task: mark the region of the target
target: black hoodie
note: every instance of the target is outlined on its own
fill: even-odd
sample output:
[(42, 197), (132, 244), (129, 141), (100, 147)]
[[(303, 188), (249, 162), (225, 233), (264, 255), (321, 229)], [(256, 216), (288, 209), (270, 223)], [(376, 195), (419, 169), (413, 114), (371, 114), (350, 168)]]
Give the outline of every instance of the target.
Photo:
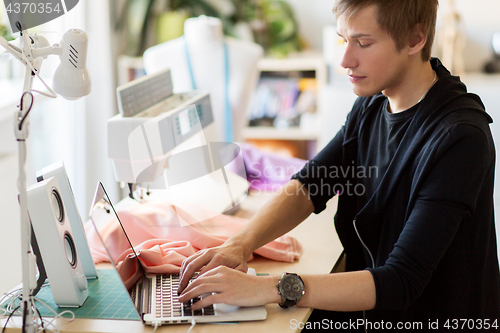
[[(376, 308), (367, 315), (367, 319), (373, 321), (421, 321), (425, 330), (429, 320), (439, 320), (440, 330), (454, 319), (489, 319), (491, 324), (496, 319), (500, 320), (500, 279), (493, 209), (493, 193), (495, 158), (495, 150), (489, 126), (492, 121), (478, 96), (468, 93), (460, 79), (451, 75), (438, 59), (432, 58), (431, 64), (439, 79), (420, 103), (378, 187), (365, 205), (360, 207), (358, 198), (352, 190), (341, 193), (334, 224), (347, 256), (347, 271), (369, 269), (375, 281), (377, 295)], [(365, 153), (358, 148), (370, 146), (363, 143), (375, 112), (381, 112), (386, 96), (379, 94), (372, 97), (357, 99), (343, 127), (329, 144), (298, 173), (292, 177), (307, 185), (317, 214), (321, 212), (336, 190), (348, 188), (360, 183), (359, 173), (347, 171), (370, 167), (358, 165), (359, 156)], [(321, 167), (341, 168), (333, 177), (318, 171)]]

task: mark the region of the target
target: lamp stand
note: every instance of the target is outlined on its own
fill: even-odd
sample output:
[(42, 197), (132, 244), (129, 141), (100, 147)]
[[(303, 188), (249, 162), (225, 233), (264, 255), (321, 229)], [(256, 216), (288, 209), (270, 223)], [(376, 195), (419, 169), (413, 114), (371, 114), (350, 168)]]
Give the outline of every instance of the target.
[[(31, 75), (31, 70), (27, 69), (27, 74), (25, 80), (25, 87), (19, 107), (21, 109), (15, 112), (14, 127), (15, 136), (18, 143), (18, 168), (19, 170), (18, 183), (21, 223), (21, 240), (22, 262), (22, 297), (21, 310), (23, 318), (23, 331), (27, 333), (36, 331), (36, 327), (33, 323), (33, 318), (35, 306), (32, 293), (32, 282), (36, 280), (36, 267), (34, 267), (34, 256), (31, 251), (31, 226), (28, 214), (27, 205), (26, 180), (26, 175), (25, 166), (27, 154), (27, 147), (26, 143), (29, 133), (29, 123), (28, 114), (33, 103), (33, 96), (31, 93), (31, 89), (33, 78)], [(26, 96), (31, 96), (31, 103), (27, 104)]]
[[(31, 225), (28, 213), (27, 204), (26, 177), (25, 167), (27, 155), (27, 146), (26, 141), (29, 135), (29, 116), (34, 100), (32, 90), (34, 78), (38, 75), (42, 62), (42, 57), (33, 57), (31, 44), (33, 41), (28, 35), (26, 30), (22, 30), (21, 36), (23, 41), (23, 46), (22, 50), (14, 47), (5, 41), (5, 39), (0, 40), (0, 45), (4, 46), (5, 48), (26, 66), (26, 71), (22, 95), (18, 110), (15, 111), (14, 118), (14, 131), (15, 137), (18, 143), (18, 184), (20, 209), (21, 237), (22, 287), (22, 295), (20, 308), (22, 314), (23, 332), (28, 333), (33, 333), (37, 331), (37, 326), (33, 319), (36, 311), (33, 292), (36, 287), (36, 256), (32, 253), (31, 246)], [(50, 97), (56, 97), (55, 93), (54, 96), (47, 95)]]

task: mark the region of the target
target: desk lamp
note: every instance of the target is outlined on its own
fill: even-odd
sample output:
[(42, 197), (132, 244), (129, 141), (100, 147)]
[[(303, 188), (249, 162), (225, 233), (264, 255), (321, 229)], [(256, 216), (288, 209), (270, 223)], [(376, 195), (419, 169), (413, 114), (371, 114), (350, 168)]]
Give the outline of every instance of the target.
[[(36, 287), (36, 257), (31, 251), (31, 230), (27, 207), (26, 174), (25, 169), (26, 153), (26, 143), (29, 133), (29, 122), (28, 117), (34, 101), (33, 91), (55, 99), (58, 94), (67, 99), (74, 100), (89, 94), (91, 89), (91, 79), (86, 65), (88, 38), (84, 31), (76, 29), (71, 29), (64, 34), (61, 43), (50, 46), (46, 38), (36, 35), (28, 35), (25, 27), (16, 21), (16, 26), (20, 32), (20, 47), (13, 45), (0, 36), (0, 44), (26, 67), (26, 71), (22, 96), (19, 106), (14, 115), (14, 131), (18, 145), (19, 171), (18, 183), (21, 218), (22, 279), (23, 283), (21, 309), (23, 320), (23, 332), (36, 332), (36, 325), (33, 321), (33, 314), (36, 309), (32, 294), (32, 290)], [(53, 80), (54, 91), (40, 78), (39, 73), (43, 60), (50, 55), (59, 55), (61, 62), (55, 73)], [(32, 89), (34, 77), (39, 77), (49, 93)]]

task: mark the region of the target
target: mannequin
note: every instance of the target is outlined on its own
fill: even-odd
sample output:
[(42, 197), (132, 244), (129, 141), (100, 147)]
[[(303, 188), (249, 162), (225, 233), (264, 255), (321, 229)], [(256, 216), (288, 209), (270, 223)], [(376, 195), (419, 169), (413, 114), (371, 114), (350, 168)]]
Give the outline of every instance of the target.
[(464, 68), (463, 52), (465, 45), (465, 38), (463, 22), (462, 18), (456, 10), (454, 0), (448, 0), (448, 11), (444, 19), (443, 37), (442, 56), (442, 61), (452, 74), (460, 76), (464, 74), (465, 69)]
[(255, 88), (258, 79), (257, 62), (263, 55), (263, 48), (257, 44), (224, 36), (220, 19), (206, 16), (194, 17), (185, 21), (183, 36), (152, 47), (146, 50), (144, 54), (144, 64), (146, 73), (150, 74), (166, 68), (170, 68), (175, 93), (188, 91), (193, 89), (186, 53), (186, 43), (192, 69), (194, 81), (197, 89), (209, 91), (216, 127), (218, 132), (219, 140), (226, 140), (225, 130), (225, 109), (226, 97), (224, 40), (227, 46), (228, 66), (228, 97), (233, 120), (233, 134), (236, 141), (241, 140), (241, 130), (247, 123), (246, 114), (250, 98)]

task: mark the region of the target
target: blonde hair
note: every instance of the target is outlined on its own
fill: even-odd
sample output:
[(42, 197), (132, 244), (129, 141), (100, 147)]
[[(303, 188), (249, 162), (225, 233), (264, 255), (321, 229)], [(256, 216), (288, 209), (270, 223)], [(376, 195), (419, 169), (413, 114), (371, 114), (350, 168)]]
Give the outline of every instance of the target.
[(347, 14), (350, 18), (359, 10), (375, 4), (377, 8), (377, 21), (381, 28), (389, 34), (394, 41), (398, 52), (407, 44), (414, 29), (419, 26), (423, 29), (427, 39), (425, 46), (422, 50), (421, 55), (423, 61), (428, 61), (431, 56), (431, 50), (435, 34), (436, 19), (438, 4), (438, 0), (336, 0), (333, 9), (333, 11), (337, 18), (342, 15)]

